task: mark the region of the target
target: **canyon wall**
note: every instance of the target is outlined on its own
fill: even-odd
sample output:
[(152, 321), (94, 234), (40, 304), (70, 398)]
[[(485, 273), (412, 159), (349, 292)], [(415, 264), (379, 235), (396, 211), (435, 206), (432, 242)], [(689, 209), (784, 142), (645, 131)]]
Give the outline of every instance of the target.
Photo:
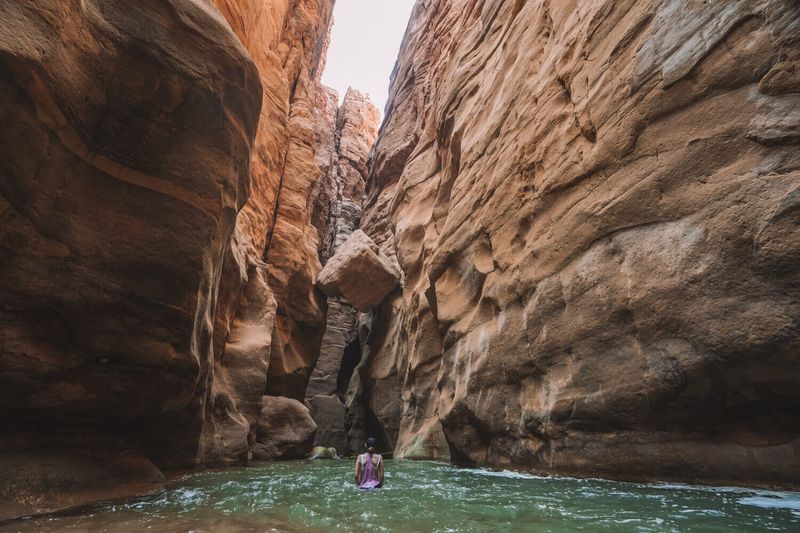
[(793, 1), (606, 0), (580, 1), (418, 0), (392, 78), (388, 110), (372, 155), (362, 227), (402, 269), (404, 286), (359, 320), (363, 359), (350, 395), (400, 457), (450, 458), (457, 462), (566, 474), (793, 485), (800, 479), (800, 269), (800, 75), (800, 11)]
[[(149, 0), (132, 4), (115, 0), (0, 2), (0, 115), (7, 126), (0, 133), (0, 443), (0, 519), (159, 489), (165, 483), (160, 468), (245, 462), (264, 439), (274, 446), (277, 418), (307, 421), (300, 447), (313, 444), (313, 423), (302, 403), (267, 399), (264, 394), (303, 399), (325, 327), (326, 299), (314, 286), (331, 222), (316, 220), (320, 203), (331, 202), (339, 182), (322, 187), (337, 149), (336, 95), (319, 84), (331, 20), (332, 0), (254, 1)], [(281, 405), (287, 415), (272, 416), (271, 405)]]
[(221, 297), (216, 312), (213, 343), (216, 352), (214, 405), (205, 427), (206, 462), (241, 462), (253, 449), (265, 394), (301, 399), (318, 353), (326, 317), (325, 297), (314, 289), (314, 278), (321, 268), (318, 250), (318, 232), (311, 219), (320, 194), (317, 184), (327, 174), (334, 145), (336, 101), (319, 81), (324, 64), (333, 4), (332, 0), (298, 0), (270, 4), (257, 0), (214, 0), (217, 6), (254, 60), (263, 86), (263, 102), (251, 160), (251, 193), (238, 218), (220, 282)]

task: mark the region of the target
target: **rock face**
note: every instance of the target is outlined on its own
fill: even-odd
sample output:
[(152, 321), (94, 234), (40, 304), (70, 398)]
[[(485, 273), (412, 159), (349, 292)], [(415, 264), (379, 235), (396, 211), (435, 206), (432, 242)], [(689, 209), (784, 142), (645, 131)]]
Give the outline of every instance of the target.
[(359, 311), (367, 311), (382, 301), (400, 282), (400, 273), (372, 240), (362, 230), (356, 230), (341, 246), (333, 257), (329, 259), (317, 278), (317, 284), (328, 297), (343, 297)]
[(431, 0), (416, 5), (393, 76), (387, 115), (373, 153), (363, 229), (403, 270), (404, 289), (362, 318), (362, 346), (366, 360), (361, 371), (364, 416), (376, 418), (398, 456), (449, 457), (456, 461), (579, 475), (792, 484), (800, 478), (800, 371), (798, 321), (800, 314), (800, 80), (798, 76), (800, 15), (794, 3), (781, 0), (706, 2), (692, 0), (591, 2)]
[[(379, 112), (364, 94), (349, 88), (336, 116), (335, 147), (328, 173), (320, 185), (320, 192), (313, 218), (321, 236), (319, 253), (323, 263), (339, 249), (358, 226), (361, 218), (361, 207), (363, 203), (369, 151), (377, 136)], [(317, 424), (316, 444), (345, 450), (347, 441), (344, 423), (345, 415), (344, 398), (353, 370), (360, 360), (361, 352), (356, 330), (357, 311), (344, 298), (332, 297), (327, 300), (328, 311), (320, 351), (306, 391), (306, 401)]]
[[(336, 104), (319, 82), (326, 50), (333, 2), (329, 0), (295, 0), (274, 5), (257, 0), (215, 0), (216, 4), (253, 58), (261, 76), (264, 100), (252, 157), (252, 192), (237, 221), (234, 243), (226, 261), (226, 269), (220, 289), (230, 300), (218, 309), (215, 342), (221, 351), (227, 351), (225, 343), (236, 327), (237, 297), (249, 290), (268, 293), (275, 302), (270, 324), (263, 325), (269, 336), (264, 345), (267, 349), (251, 352), (250, 360), (264, 360), (263, 368), (268, 372), (266, 389), (269, 394), (302, 399), (307, 381), (317, 355), (325, 322), (324, 297), (314, 287), (314, 280), (321, 267), (317, 249), (319, 237), (311, 219), (319, 192), (315, 185), (327, 174), (334, 142)], [(259, 403), (263, 390), (249, 397)], [(258, 410), (247, 415), (251, 425)], [(254, 274), (262, 279), (254, 283), (250, 280)]]
[(157, 492), (165, 487), (165, 477), (149, 460), (134, 452), (70, 450), (53, 450), (49, 451), (30, 451), (0, 454), (0, 521), (12, 518), (65, 509), (92, 501), (119, 499), (135, 494), (139, 495)]
[[(337, 149), (337, 98), (319, 84), (332, 10), (331, 0), (293, 0), (276, 3), (248, 0), (183, 0), (145, 0), (134, 4), (113, 0), (0, 2), (0, 115), (8, 126), (0, 131), (0, 460), (29, 453), (28, 493), (14, 476), (3, 478), (0, 491), (18, 492), (33, 502), (39, 476), (76, 480), (61, 496), (48, 492), (30, 512), (150, 489), (164, 481), (151, 474), (161, 468), (244, 462), (253, 450), (265, 393), (303, 399), (325, 327), (325, 297), (313, 285), (322, 264), (317, 222), (327, 240), (331, 220), (318, 221), (319, 205), (336, 196), (323, 190)], [(143, 465), (138, 482), (127, 468), (101, 458), (126, 456)]]
[(312, 450), (315, 434), (317, 427), (308, 410), (301, 402), (289, 398), (273, 396), (264, 396), (256, 434), (256, 443), (253, 450), (253, 458), (259, 460), (300, 459), (305, 457)]
[[(93, 498), (80, 477), (65, 473), (94, 461), (80, 456), (87, 451), (124, 454), (131, 444), (150, 451), (148, 458), (161, 464), (202, 462), (199, 445), (208, 409), (215, 357), (211, 342), (219, 279), (238, 211), (249, 196), (249, 159), (262, 99), (257, 69), (220, 14), (203, 1), (146, 0), (134, 3), (112, 0), (62, 1), (34, 0), (27, 2), (0, 1), (0, 141), (0, 456), (28, 453), (32, 478), (52, 464), (53, 477), (75, 478), (78, 486), (71, 496), (49, 494), (43, 506)], [(120, 478), (100, 466), (86, 476), (99, 484), (136, 486), (132, 468)], [(153, 487), (152, 465), (142, 469), (142, 486)], [(63, 457), (57, 464), (38, 461), (54, 449)]]

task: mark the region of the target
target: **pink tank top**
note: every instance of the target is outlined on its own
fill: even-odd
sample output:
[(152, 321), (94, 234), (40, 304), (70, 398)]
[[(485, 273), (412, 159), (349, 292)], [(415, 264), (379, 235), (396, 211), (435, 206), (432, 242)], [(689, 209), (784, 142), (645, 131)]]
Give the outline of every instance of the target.
[(375, 454), (377, 460), (377, 464), (373, 464), (372, 457), (370, 453), (364, 453), (359, 456), (359, 460), (361, 464), (360, 474), (361, 478), (358, 487), (365, 489), (377, 488), (380, 484), (380, 479), (378, 473), (378, 467), (381, 463), (382, 459), (381, 455)]

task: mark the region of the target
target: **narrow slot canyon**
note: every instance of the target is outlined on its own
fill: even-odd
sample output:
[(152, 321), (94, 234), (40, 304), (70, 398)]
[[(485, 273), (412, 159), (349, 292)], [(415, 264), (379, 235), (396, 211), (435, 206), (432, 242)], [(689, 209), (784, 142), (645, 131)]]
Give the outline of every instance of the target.
[[(337, 37), (333, 0), (0, 0), (0, 490), (0, 530), (19, 519), (168, 491), (179, 472), (240, 468), (312, 458), (356, 457), (373, 436), (383, 457), (424, 478), (426, 465), (447, 481), (452, 472), (434, 462), (526, 475), (772, 488), (796, 496), (800, 481), (800, 10), (793, 0), (702, 2), (691, 0), (416, 0), (384, 95), (325, 86), (323, 74), (333, 59), (357, 71), (359, 58), (328, 57)], [(779, 516), (782, 525), (800, 524), (797, 510)]]

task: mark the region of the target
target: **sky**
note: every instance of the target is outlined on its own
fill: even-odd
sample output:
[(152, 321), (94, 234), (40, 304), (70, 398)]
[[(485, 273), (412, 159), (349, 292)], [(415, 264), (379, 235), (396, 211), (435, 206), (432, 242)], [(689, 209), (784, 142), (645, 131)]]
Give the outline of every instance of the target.
[(334, 11), (334, 21), (325, 70), (322, 77), (322, 82), (338, 91), (341, 100), (349, 86), (369, 94), (372, 100), (380, 110), (382, 116), (388, 94), (389, 79), (415, 0), (336, 0)]

